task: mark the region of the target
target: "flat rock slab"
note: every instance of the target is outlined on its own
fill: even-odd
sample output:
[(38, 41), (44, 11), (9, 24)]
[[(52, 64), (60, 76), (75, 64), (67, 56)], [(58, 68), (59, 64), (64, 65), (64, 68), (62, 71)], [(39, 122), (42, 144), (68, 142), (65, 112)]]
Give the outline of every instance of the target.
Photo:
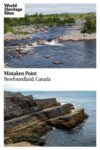
[(5, 147), (29, 147), (38, 146), (36, 145), (32, 145), (31, 143), (27, 142), (17, 142), (19, 143), (6, 144)]
[(61, 116), (51, 119), (50, 118), (47, 122), (53, 126), (60, 127), (64, 127), (70, 129), (74, 127), (78, 124), (82, 122), (83, 122), (86, 117), (86, 115), (84, 111), (84, 109), (73, 109), (70, 114), (68, 114)]
[(79, 34), (75, 34), (69, 35), (70, 34), (66, 35), (63, 35), (59, 37), (59, 41), (74, 41), (87, 40), (95, 40), (96, 38), (96, 34), (95, 33), (91, 34), (85, 33), (86, 34), (80, 33)]
[(70, 103), (62, 105), (49, 108), (43, 110), (35, 114), (37, 115), (37, 116), (45, 120), (47, 120), (51, 118), (53, 118), (64, 115), (65, 114), (69, 114), (72, 109), (74, 109), (74, 106), (71, 104)]

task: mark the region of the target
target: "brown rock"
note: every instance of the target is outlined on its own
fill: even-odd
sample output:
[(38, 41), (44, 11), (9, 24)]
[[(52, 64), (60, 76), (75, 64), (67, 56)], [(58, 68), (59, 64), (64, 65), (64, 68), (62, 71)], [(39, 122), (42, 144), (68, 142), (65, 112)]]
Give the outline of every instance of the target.
[(64, 63), (58, 60), (56, 60), (51, 63), (58, 65), (58, 64), (62, 64)]
[(58, 106), (45, 109), (37, 113), (36, 112), (36, 116), (38, 116), (40, 118), (44, 119), (45, 121), (51, 118), (54, 118), (65, 114), (69, 114), (72, 109), (74, 108), (72, 104), (64, 104), (66, 105), (62, 105)]
[[(41, 136), (46, 132), (51, 129), (53, 129), (44, 121), (43, 121), (40, 119), (36, 117), (32, 114), (30, 115), (28, 115), (16, 118), (11, 120), (5, 121), (4, 125), (5, 129), (4, 135), (5, 137), (9, 137), (13, 142), (13, 143), (25, 141), (28, 142), (37, 144), (41, 145), (39, 144), (43, 143), (43, 139), (41, 139)], [(7, 145), (7, 142), (6, 143)]]
[(44, 45), (44, 43), (45, 45), (44, 40), (38, 40), (37, 43), (39, 45)]
[(14, 142), (8, 137), (4, 137), (4, 143), (7, 144)]
[(84, 109), (78, 109), (80, 110), (75, 109), (74, 108), (70, 114), (68, 114), (61, 116), (51, 119), (50, 118), (47, 122), (53, 126), (59, 127), (63, 127), (69, 129), (73, 128), (74, 127), (78, 124), (82, 122), (83, 122), (86, 117), (86, 115), (84, 111)]
[(36, 146), (38, 145), (34, 145), (28, 142), (26, 142), (22, 141), (24, 142), (20, 142), (9, 144), (5, 144), (5, 147), (29, 147)]
[(50, 108), (55, 106), (59, 106), (61, 104), (57, 102), (56, 98), (50, 98), (46, 99), (37, 99), (33, 101), (42, 109)]

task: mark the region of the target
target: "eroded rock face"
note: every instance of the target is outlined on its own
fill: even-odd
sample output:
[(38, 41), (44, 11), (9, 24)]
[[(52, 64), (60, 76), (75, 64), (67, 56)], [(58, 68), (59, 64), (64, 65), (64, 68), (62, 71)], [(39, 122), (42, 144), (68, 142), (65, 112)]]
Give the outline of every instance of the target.
[(20, 93), (9, 92), (5, 92), (4, 95), (4, 100), (5, 98), (4, 105), (4, 120), (8, 120), (19, 117), (25, 115), (32, 113), (34, 113), (46, 108), (55, 107), (53, 106), (58, 106), (59, 104), (56, 100), (55, 98), (49, 99), (39, 100), (38, 98), (37, 100), (33, 99), (33, 97), (31, 95), (27, 96), (25, 96)]
[[(9, 137), (9, 139), (12, 139), (8, 141), (11, 141), (12, 140), (14, 144), (15, 143), (17, 142), (26, 141), (32, 143), (38, 144), (40, 145), (42, 141), (43, 144), (43, 139), (41, 139), (41, 136), (46, 132), (48, 132), (46, 131), (53, 129), (44, 121), (43, 121), (31, 114), (32, 115), (28, 115), (16, 118), (11, 120), (5, 121), (5, 137)], [(6, 141), (8, 140), (5, 141), (7, 143)]]
[(60, 106), (60, 103), (57, 102), (56, 98), (50, 98), (46, 99), (42, 100), (44, 99), (40, 100), (42, 99), (37, 99), (33, 101), (40, 107), (38, 108), (44, 109), (53, 107), (58, 106)]
[(33, 97), (31, 96), (24, 96), (20, 93), (6, 92), (4, 94), (4, 100), (5, 98), (4, 105), (4, 120), (7, 120), (15, 118), (28, 114), (32, 112), (35, 112), (39, 110), (39, 108), (35, 102), (33, 101)]
[(58, 106), (45, 109), (35, 114), (36, 116), (43, 119), (43, 120), (47, 120), (51, 118), (54, 118), (65, 114), (69, 114), (70, 113), (73, 108), (74, 110), (74, 106), (73, 105), (69, 103), (70, 104), (66, 104)]
[(43, 136), (46, 132), (52, 129), (52, 127), (59, 127), (63, 128), (70, 129), (74, 127), (78, 124), (82, 122), (83, 122), (86, 117), (86, 115), (84, 111), (84, 109), (78, 109), (74, 108), (73, 104), (70, 104), (70, 103), (62, 105), (56, 101), (56, 98), (44, 99), (34, 99), (31, 95), (27, 96), (25, 96), (20, 93), (9, 92), (5, 92), (4, 95), (4, 104), (5, 104), (4, 108), (5, 108), (4, 114), (5, 118), (4, 127), (5, 145), (6, 144), (21, 142), (26, 141), (24, 142), (29, 142), (36, 145), (43, 145), (45, 142), (45, 136)]
[(70, 112), (70, 113), (66, 115), (67, 114), (51, 119), (50, 118), (47, 122), (53, 126), (58, 127), (63, 127), (68, 129), (72, 129), (74, 127), (78, 124), (84, 121), (84, 120), (87, 116), (84, 111), (84, 109), (78, 109), (80, 110), (74, 109)]

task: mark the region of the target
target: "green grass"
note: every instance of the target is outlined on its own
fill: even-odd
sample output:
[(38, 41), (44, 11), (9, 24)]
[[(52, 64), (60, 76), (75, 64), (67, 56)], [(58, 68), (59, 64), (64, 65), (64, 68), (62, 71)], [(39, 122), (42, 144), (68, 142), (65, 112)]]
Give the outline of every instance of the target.
[(23, 34), (24, 35), (29, 34), (29, 32), (21, 31), (17, 31), (13, 30), (12, 33), (17, 34)]

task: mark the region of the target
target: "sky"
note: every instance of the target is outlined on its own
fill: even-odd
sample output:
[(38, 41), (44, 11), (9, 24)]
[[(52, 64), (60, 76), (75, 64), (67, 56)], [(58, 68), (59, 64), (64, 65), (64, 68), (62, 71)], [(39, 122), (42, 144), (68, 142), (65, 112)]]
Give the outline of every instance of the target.
[(38, 14), (42, 13), (43, 14), (53, 14), (60, 13), (58, 14), (63, 13), (85, 13), (92, 12), (96, 12), (96, 5), (94, 4), (26, 4), (25, 7), (25, 13), (29, 15), (35, 14), (37, 12)]
[(21, 91), (32, 91), (34, 86), (34, 83), (33, 85), (29, 84), (25, 83), (27, 84), (23, 83), (25, 84), (22, 84), (18, 85), (20, 84), (14, 85), (15, 84), (9, 85), (5, 85), (4, 87), (4, 91), (14, 91), (12, 92)]

